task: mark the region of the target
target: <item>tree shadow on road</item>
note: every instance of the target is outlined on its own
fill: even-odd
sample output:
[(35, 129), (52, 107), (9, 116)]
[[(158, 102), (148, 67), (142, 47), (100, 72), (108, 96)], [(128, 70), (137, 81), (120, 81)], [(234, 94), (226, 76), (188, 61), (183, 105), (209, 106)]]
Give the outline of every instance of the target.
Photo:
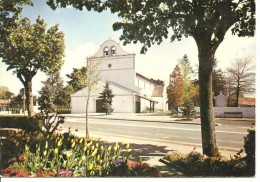
[[(173, 150), (167, 150), (166, 147), (168, 146), (163, 146), (148, 144), (142, 144), (130, 143), (130, 147), (133, 151), (132, 152), (132, 156), (131, 160), (135, 161), (140, 162), (140, 161), (145, 162), (157, 168), (157, 170), (161, 172), (163, 177), (182, 177), (183, 175), (181, 172), (174, 168), (168, 166), (164, 164), (159, 161), (160, 158), (163, 158), (164, 154), (171, 152), (173, 152)], [(109, 146), (109, 145), (113, 146), (117, 143), (115, 142), (99, 141), (99, 144), (105, 146)], [(125, 150), (126, 145), (125, 143), (122, 147), (122, 144), (120, 144), (121, 148)]]

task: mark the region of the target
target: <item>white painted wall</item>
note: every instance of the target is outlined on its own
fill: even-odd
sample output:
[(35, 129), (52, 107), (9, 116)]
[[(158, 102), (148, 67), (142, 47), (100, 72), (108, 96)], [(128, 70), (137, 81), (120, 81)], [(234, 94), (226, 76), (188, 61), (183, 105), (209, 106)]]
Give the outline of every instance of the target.
[[(113, 113), (114, 112), (135, 112), (135, 94), (133, 91), (126, 89), (128, 88), (121, 87), (112, 83), (111, 82), (110, 87), (115, 96), (113, 99), (112, 106), (114, 109)], [(86, 111), (86, 98), (87, 92), (86, 88), (83, 89), (71, 95), (71, 113), (75, 114), (76, 113), (85, 113)], [(88, 111), (91, 112), (96, 112), (96, 101), (99, 97), (99, 93), (104, 89), (105, 82), (101, 81), (99, 81), (99, 82), (95, 88), (95, 92), (92, 93), (90, 97)]]
[(154, 85), (150, 82), (149, 82), (146, 80), (140, 77), (136, 76), (136, 86), (137, 86), (141, 88), (141, 93), (139, 93), (143, 96), (148, 97), (146, 98), (151, 98), (154, 88)]
[(166, 106), (165, 102), (164, 97), (153, 97), (151, 98), (159, 103), (155, 104), (155, 109), (157, 110), (161, 110), (165, 111), (165, 106)]
[[(219, 117), (225, 117), (224, 114), (224, 112), (242, 112), (242, 117), (245, 118), (255, 118), (255, 107), (213, 107), (214, 117), (218, 118)], [(199, 113), (200, 111), (200, 107), (195, 107), (196, 112)], [(181, 113), (177, 113), (180, 118), (182, 115)], [(180, 112), (180, 108), (178, 108), (178, 111)]]
[(112, 108), (114, 108), (114, 111), (112, 112), (119, 113), (130, 113), (135, 112), (135, 104), (134, 97), (135, 99), (134, 95), (118, 95), (114, 97), (113, 100), (112, 104)]

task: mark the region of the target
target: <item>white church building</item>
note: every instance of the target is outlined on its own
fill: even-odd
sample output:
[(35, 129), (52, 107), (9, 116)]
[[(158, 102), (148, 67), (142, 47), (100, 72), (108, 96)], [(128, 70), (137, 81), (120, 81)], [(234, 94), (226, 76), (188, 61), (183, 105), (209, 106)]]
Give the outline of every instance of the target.
[[(165, 88), (163, 83), (146, 77), (140, 74), (135, 72), (135, 54), (128, 53), (121, 48), (119, 44), (110, 39), (102, 44), (97, 52), (91, 57), (87, 59), (88, 63), (98, 65), (97, 71), (100, 73), (100, 80), (93, 91), (90, 95), (89, 108), (88, 108), (90, 113), (102, 112), (98, 98), (100, 94), (99, 93), (103, 91), (105, 83), (109, 81), (114, 96), (112, 104), (113, 112), (124, 113), (136, 113), (145, 112), (164, 111), (166, 107), (166, 101), (167, 101)], [(83, 87), (83, 89), (71, 94), (71, 113), (85, 113), (86, 109), (86, 101), (87, 89)]]

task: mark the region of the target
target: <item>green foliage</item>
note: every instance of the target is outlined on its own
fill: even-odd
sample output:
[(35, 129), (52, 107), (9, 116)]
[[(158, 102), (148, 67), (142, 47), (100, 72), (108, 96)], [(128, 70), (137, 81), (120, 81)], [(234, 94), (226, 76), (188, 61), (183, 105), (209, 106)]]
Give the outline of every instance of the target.
[(256, 151), (255, 142), (255, 129), (253, 128), (248, 130), (249, 133), (248, 134), (244, 139), (245, 140), (244, 147), (245, 151), (247, 155), (246, 154), (247, 169), (249, 174), (254, 175), (255, 175), (255, 149)]
[(54, 73), (56, 74), (51, 74), (47, 80), (42, 82), (43, 84), (43, 86), (41, 90), (39, 91), (40, 97), (38, 98), (39, 108), (42, 112), (57, 112), (59, 109), (64, 108), (69, 108), (70, 104), (70, 100), (69, 98), (70, 96), (68, 92), (68, 87), (65, 88), (63, 85), (63, 81), (59, 73)]
[(39, 124), (38, 120), (34, 117), (16, 116), (0, 116), (0, 128), (16, 128), (24, 130), (29, 132), (29, 131), (33, 132), (39, 130)]
[(40, 128), (42, 132), (45, 137), (49, 135), (53, 135), (56, 130), (58, 129), (59, 125), (64, 123), (65, 121), (65, 117), (57, 115), (59, 114), (51, 114), (50, 116), (48, 112), (41, 112), (37, 114), (36, 117), (38, 120), (40, 124)]
[(216, 59), (213, 67), (212, 80), (212, 88), (214, 96), (216, 96), (220, 94), (221, 91), (224, 94), (222, 95), (226, 95), (228, 94), (227, 91), (228, 93), (227, 86), (227, 81), (223, 71), (222, 72), (221, 68), (218, 68), (217, 66), (217, 61)]
[(0, 31), (1, 33), (0, 36), (2, 36), (2, 28), (6, 26), (12, 26), (14, 22), (13, 21), (19, 16), (22, 11), (22, 6), (25, 5), (32, 5), (32, 4), (31, 0), (21, 0), (17, 1), (1, 0), (0, 3)]
[(2, 86), (0, 86), (0, 99), (6, 99), (6, 100), (10, 99), (15, 95), (13, 93), (9, 91), (8, 87)]
[(194, 117), (195, 115), (195, 111), (193, 102), (189, 99), (185, 99), (184, 103), (182, 108), (180, 108), (184, 118), (190, 119)]
[(69, 176), (77, 177), (96, 176), (107, 176), (112, 174), (116, 168), (116, 166), (126, 166), (131, 150), (128, 145), (121, 145), (125, 149), (121, 149), (121, 146), (117, 143), (113, 146), (105, 146), (99, 145), (99, 143), (94, 141), (82, 138), (78, 139), (71, 139), (71, 145), (69, 150), (64, 150), (63, 146), (67, 139), (62, 138), (64, 137), (59, 137), (55, 142), (54, 146), (50, 146), (48, 141), (36, 145), (35, 150), (31, 150), (31, 148), (27, 145), (25, 145), (23, 152), (18, 161), (12, 165), (7, 169), (3, 171), (3, 176), (9, 176), (8, 172), (15, 167), (15, 168), (28, 173), (32, 176), (37, 176), (45, 170), (49, 174), (62, 177)]
[(47, 29), (47, 25), (44, 20), (38, 17), (35, 24), (31, 24), (30, 20), (28, 18), (18, 19), (14, 20), (15, 25), (10, 27), (6, 27), (2, 28), (3, 34), (1, 37), (0, 58), (1, 56), (3, 62), (7, 64), (8, 66), (7, 70), (13, 70), (13, 73), (15, 73), (24, 86), (26, 95), (26, 104), (29, 116), (33, 115), (33, 107), (32, 84), (32, 80), (39, 70), (48, 73), (53, 73), (58, 71), (61, 67), (63, 63), (62, 59), (64, 55), (64, 34), (58, 31), (58, 26), (56, 25)]
[(195, 151), (196, 148), (194, 148), (193, 151), (188, 154), (183, 154), (179, 152), (174, 152), (170, 154), (165, 154), (164, 159), (170, 162), (170, 165), (176, 167), (182, 171), (185, 175), (190, 176), (213, 177), (240, 176), (252, 176), (248, 173), (247, 172), (244, 158), (242, 158), (240, 152), (235, 156), (237, 158), (233, 159), (232, 158), (229, 160), (220, 156), (214, 157), (208, 157), (200, 153)]
[(86, 67), (81, 67), (80, 69), (76, 68), (73, 68), (73, 70), (71, 74), (66, 74), (66, 77), (67, 75), (68, 79), (70, 79), (67, 83), (74, 89), (74, 93), (75, 92), (82, 89), (86, 86)]
[(105, 89), (101, 92), (99, 97), (98, 97), (101, 103), (103, 109), (105, 110), (106, 114), (107, 115), (112, 113), (113, 111), (112, 104), (112, 100), (114, 96), (112, 92), (112, 89), (110, 87), (109, 82), (106, 82), (104, 88)]

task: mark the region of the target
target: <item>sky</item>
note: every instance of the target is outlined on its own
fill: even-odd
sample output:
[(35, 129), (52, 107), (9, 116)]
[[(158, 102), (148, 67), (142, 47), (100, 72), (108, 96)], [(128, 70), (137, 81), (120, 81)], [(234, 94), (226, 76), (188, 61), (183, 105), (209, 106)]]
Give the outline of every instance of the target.
[[(137, 72), (149, 78), (164, 80), (167, 85), (169, 79), (169, 75), (183, 55), (187, 54), (192, 66), (198, 65), (198, 53), (196, 43), (192, 37), (186, 38), (181, 41), (170, 42), (169, 40), (165, 40), (161, 45), (153, 45), (145, 55), (140, 54), (141, 46), (140, 44), (132, 44), (125, 46), (119, 41), (120, 31), (113, 31), (112, 24), (118, 20), (117, 14), (112, 14), (108, 11), (102, 13), (90, 12), (86, 10), (80, 11), (70, 7), (63, 9), (52, 10), (51, 8), (46, 5), (46, 0), (33, 0), (34, 3), (34, 7), (26, 6), (23, 11), (22, 16), (27, 17), (34, 23), (36, 19), (39, 16), (45, 20), (49, 27), (59, 24), (59, 29), (65, 33), (65, 43), (66, 47), (65, 51), (64, 64), (61, 69), (61, 75), (66, 83), (67, 79), (66, 74), (70, 74), (73, 68), (79, 68), (86, 65), (86, 57), (94, 55), (97, 51), (102, 43), (108, 39), (112, 39), (119, 43), (123, 49), (127, 52), (136, 54), (136, 72)], [(241, 38), (231, 35), (231, 31), (228, 31), (222, 43), (216, 53), (215, 57), (218, 61), (218, 65), (223, 71), (232, 64), (235, 58), (241, 58), (251, 56), (254, 61), (256, 60), (256, 37), (251, 38), (245, 37)], [(18, 94), (23, 85), (16, 76), (12, 74), (12, 71), (6, 71), (7, 66), (0, 61), (0, 86), (7, 86), (11, 92)], [(47, 80), (46, 74), (39, 71), (33, 79), (33, 94), (37, 95), (42, 86), (41, 81)]]

